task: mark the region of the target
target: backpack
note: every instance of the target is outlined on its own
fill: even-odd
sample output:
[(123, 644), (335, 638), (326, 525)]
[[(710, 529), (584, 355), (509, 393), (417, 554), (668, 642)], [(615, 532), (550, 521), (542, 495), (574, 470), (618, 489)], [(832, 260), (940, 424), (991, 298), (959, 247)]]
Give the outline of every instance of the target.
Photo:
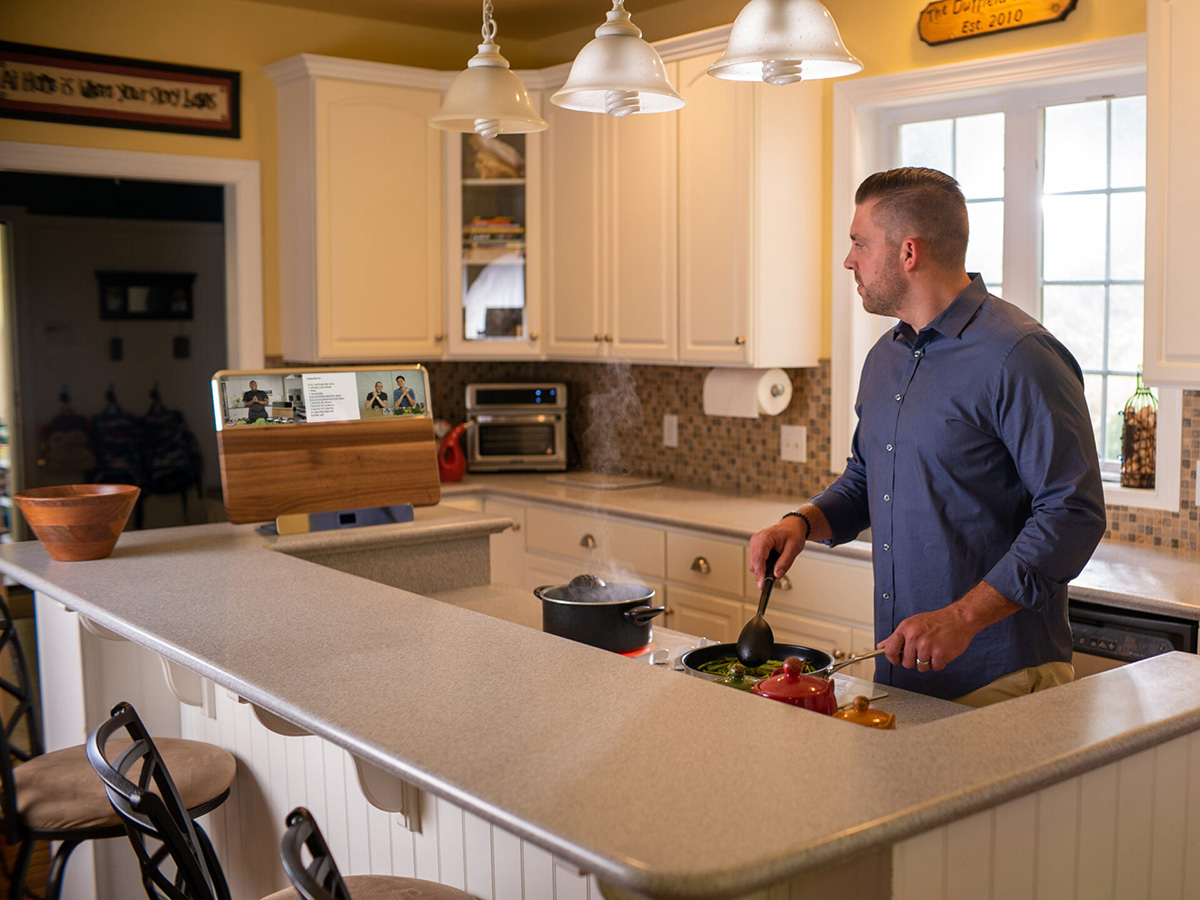
[(181, 412), (165, 408), (156, 388), (151, 393), (151, 406), (142, 420), (142, 444), (144, 455), (145, 489), (151, 493), (183, 493), (194, 484), (197, 489), (197, 495), (202, 497), (202, 477), (203, 461), (198, 440), (188, 428)]
[(92, 418), (92, 440), (96, 458), (96, 467), (91, 478), (92, 483), (130, 484), (145, 488), (145, 470), (143, 458), (143, 426), (140, 418), (124, 411), (117, 402), (112, 387), (105, 394), (106, 404), (103, 411)]

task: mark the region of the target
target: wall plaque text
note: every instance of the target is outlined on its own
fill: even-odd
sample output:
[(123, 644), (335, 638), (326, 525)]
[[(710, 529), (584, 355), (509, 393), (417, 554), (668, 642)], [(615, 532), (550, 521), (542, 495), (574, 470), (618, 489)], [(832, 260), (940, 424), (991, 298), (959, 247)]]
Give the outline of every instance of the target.
[(1078, 0), (936, 0), (927, 5), (920, 14), (919, 35), (925, 43), (932, 45), (1063, 20), (1075, 7)]

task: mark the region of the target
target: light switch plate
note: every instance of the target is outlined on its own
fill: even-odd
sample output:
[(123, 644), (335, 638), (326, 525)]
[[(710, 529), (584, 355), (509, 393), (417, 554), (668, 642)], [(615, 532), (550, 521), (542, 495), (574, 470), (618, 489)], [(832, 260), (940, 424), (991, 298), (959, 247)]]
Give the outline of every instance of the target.
[(780, 430), (781, 438), (781, 460), (803, 463), (807, 461), (807, 431), (805, 426), (782, 425)]
[(678, 448), (678, 415), (668, 413), (663, 415), (663, 446), (666, 448)]

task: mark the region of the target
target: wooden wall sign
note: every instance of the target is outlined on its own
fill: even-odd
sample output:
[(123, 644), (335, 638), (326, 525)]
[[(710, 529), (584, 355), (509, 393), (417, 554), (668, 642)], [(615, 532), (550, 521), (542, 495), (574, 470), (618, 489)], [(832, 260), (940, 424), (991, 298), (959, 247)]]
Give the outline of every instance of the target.
[(1061, 21), (1075, 8), (1077, 0), (936, 0), (927, 5), (920, 14), (919, 35), (925, 43), (932, 45), (1026, 27)]
[(65, 123), (175, 132), (237, 138), (240, 134), (240, 73), (236, 71), (190, 67), (158, 62), (69, 51), (0, 41), (0, 116)]

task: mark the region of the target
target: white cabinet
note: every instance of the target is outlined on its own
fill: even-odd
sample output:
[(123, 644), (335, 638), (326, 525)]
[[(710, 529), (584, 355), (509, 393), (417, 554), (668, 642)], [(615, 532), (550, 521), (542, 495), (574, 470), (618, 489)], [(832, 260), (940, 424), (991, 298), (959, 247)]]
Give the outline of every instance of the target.
[(427, 126), (440, 104), (439, 75), (430, 71), (305, 54), (266, 67), (277, 87), (278, 113), (280, 288), (283, 357), (295, 362), (393, 360), (441, 357), (444, 337), (442, 275), (443, 246), (441, 133)]
[(672, 584), (667, 588), (668, 600), (664, 623), (666, 628), (694, 636), (725, 643), (735, 642), (745, 622), (744, 605), (728, 598)]
[(1200, 202), (1200, 189), (1193, 172), (1194, 151), (1200, 140), (1200, 117), (1196, 113), (1195, 85), (1200, 77), (1200, 58), (1194, 49), (1200, 37), (1200, 0), (1147, 0), (1147, 178), (1144, 367), (1146, 380), (1152, 384), (1200, 389), (1200, 306), (1193, 297), (1195, 247), (1200, 246), (1200, 221), (1195, 214)]
[(677, 359), (676, 218), (676, 118), (670, 114), (619, 118), (576, 112), (550, 105), (545, 114), (548, 121), (546, 173), (546, 352), (551, 357), (592, 359), (605, 358), (652, 362)]
[(456, 358), (494, 357), (519, 358), (540, 356), (541, 214), (541, 134), (506, 134), (487, 139), (475, 134), (446, 134), (446, 318), (449, 356)]
[(492, 582), (526, 587), (529, 579), (525, 556), (525, 507), (486, 497), (483, 504), (483, 512), (489, 515), (504, 516), (513, 520), (513, 528), (490, 536), (490, 570)]
[(824, 125), (821, 82), (779, 86), (724, 81), (703, 74), (715, 56), (682, 60), (677, 84), (688, 103), (679, 113), (679, 233), (680, 361), (756, 367), (801, 367), (817, 365), (820, 350), (823, 256), (822, 203), (824, 179), (822, 141)]

